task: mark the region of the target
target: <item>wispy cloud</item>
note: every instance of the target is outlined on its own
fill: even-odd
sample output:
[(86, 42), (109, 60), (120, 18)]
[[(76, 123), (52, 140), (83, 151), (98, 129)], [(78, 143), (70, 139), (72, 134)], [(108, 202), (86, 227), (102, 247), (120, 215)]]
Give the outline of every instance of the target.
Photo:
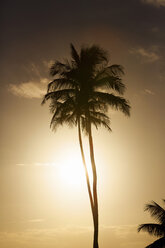
[(37, 223), (44, 222), (44, 219), (31, 219), (29, 220), (28, 221), (28, 222), (33, 223)]
[(15, 164), (18, 166), (27, 166), (23, 163), (17, 163), (19, 164)]
[(46, 68), (50, 69), (50, 68), (54, 62), (53, 60), (48, 60), (50, 61), (44, 60), (43, 59), (43, 63)]
[[(0, 232), (0, 246), (8, 248), (12, 247), (23, 248), (21, 247), (28, 248), (29, 246), (32, 248), (38, 248), (38, 247), (42, 248), (47, 247), (47, 248), (56, 247), (62, 247), (60, 248), (70, 247), (74, 248), (79, 247), (87, 247), (91, 242), (91, 236), (93, 232), (93, 226), (67, 226), (65, 227), (60, 227), (52, 229), (31, 229), (20, 232)], [(137, 248), (146, 246), (147, 244), (151, 242), (151, 238), (144, 234), (137, 234), (137, 225), (128, 225), (126, 226), (100, 226), (100, 242), (101, 246), (107, 248), (111, 246), (114, 248), (129, 248), (133, 247)]]
[(45, 94), (46, 90), (47, 84), (49, 81), (49, 80), (45, 78), (42, 78), (38, 81), (33, 81), (23, 82), (19, 84), (10, 84), (9, 87), (9, 91), (13, 94), (17, 96), (23, 97), (26, 98), (40, 98)]
[(34, 162), (36, 163), (31, 163), (27, 164), (23, 163), (17, 163), (16, 166), (25, 167), (29, 166), (42, 167), (52, 167), (56, 165), (56, 163), (54, 162)]
[(165, 8), (165, 0), (142, 0), (143, 3), (148, 4), (149, 4), (153, 5), (157, 7), (164, 6)]
[(155, 95), (155, 93), (149, 89), (144, 89), (144, 92), (142, 93), (150, 95)]
[[(27, 248), (31, 247), (32, 248), (43, 248), (62, 247), (60, 248), (70, 247), (74, 248), (87, 246), (88, 241), (89, 243), (89, 238), (92, 232), (92, 228), (88, 227), (83, 227), (72, 226), (68, 227), (63, 227), (43, 229), (30, 229), (20, 232), (0, 232), (0, 247), (4, 247), (8, 248), (12, 247), (23, 248), (21, 247)], [(80, 244), (81, 241), (81, 246)]]
[(160, 58), (160, 57), (157, 53), (155, 47), (153, 47), (149, 49), (139, 48), (134, 48), (130, 50), (131, 55), (132, 54), (134, 54), (138, 57), (142, 59), (142, 63), (143, 62), (151, 63), (159, 60)]

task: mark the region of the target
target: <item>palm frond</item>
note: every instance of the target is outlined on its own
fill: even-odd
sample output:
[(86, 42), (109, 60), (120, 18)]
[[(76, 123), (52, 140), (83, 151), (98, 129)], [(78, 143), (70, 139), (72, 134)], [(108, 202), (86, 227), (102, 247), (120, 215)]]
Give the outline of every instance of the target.
[(113, 64), (114, 65), (103, 66), (100, 68), (97, 69), (99, 70), (96, 70), (95, 78), (96, 80), (103, 77), (108, 76), (116, 77), (121, 78), (122, 75), (123, 77), (124, 73), (124, 69), (121, 65)]
[(106, 103), (105, 105), (105, 102), (100, 101), (96, 99), (90, 99), (90, 102), (89, 100), (88, 105), (89, 111), (94, 111), (98, 112), (96, 111), (101, 111), (102, 113), (106, 113), (108, 111), (108, 107)]
[(68, 114), (68, 115), (65, 121), (68, 126), (72, 127), (77, 125), (77, 112), (75, 111), (71, 112), (73, 113)]
[(143, 224), (139, 225), (138, 230), (139, 233), (141, 230), (147, 232), (151, 235), (153, 235), (159, 237), (165, 236), (165, 226), (158, 224), (149, 223), (147, 224)]
[(70, 44), (71, 52), (71, 56), (73, 60), (73, 62), (76, 62), (76, 64), (78, 67), (80, 63), (80, 59), (79, 55), (76, 50), (72, 43)]
[(59, 117), (55, 117), (55, 115), (53, 115), (53, 116), (50, 123), (50, 129), (51, 127), (53, 131), (56, 131), (59, 126), (63, 125), (65, 120), (63, 118)]
[(73, 95), (75, 94), (75, 90), (71, 89), (61, 89), (63, 90), (59, 90), (47, 93), (44, 97), (42, 103), (43, 105), (47, 100), (52, 99), (56, 100), (56, 101), (60, 99), (63, 101), (67, 99), (68, 96)]
[(126, 115), (129, 116), (130, 114), (130, 107), (129, 103), (126, 99), (119, 96), (114, 96), (116, 95), (102, 92), (95, 91), (93, 95), (93, 98), (97, 99), (97, 98), (101, 101), (107, 104), (111, 107), (121, 111)]
[[(90, 120), (91, 124), (93, 124), (96, 128), (97, 130), (98, 128), (98, 127), (102, 126), (108, 130), (108, 131), (112, 131), (109, 125), (110, 125), (110, 121), (109, 117), (105, 114), (101, 112), (91, 111), (90, 112)], [(86, 116), (81, 115), (81, 122), (82, 130), (84, 131), (87, 136), (88, 133), (88, 118), (86, 118)]]
[(96, 45), (94, 45), (90, 47), (82, 47), (80, 54), (80, 58), (81, 62), (82, 65), (86, 65), (84, 66), (89, 70), (93, 72), (94, 69), (96, 69), (96, 66), (103, 63), (108, 61), (108, 55), (106, 51), (102, 49), (98, 46)]
[(47, 89), (47, 93), (50, 92), (55, 91), (59, 89), (64, 89), (69, 88), (67, 89), (71, 88), (71, 89), (75, 88), (75, 84), (73, 80), (65, 78), (58, 78), (56, 79), (55, 79), (49, 83)]
[(165, 224), (165, 213), (165, 209), (164, 209), (159, 205), (155, 202), (153, 201), (150, 203), (145, 205), (145, 211), (149, 211), (152, 217), (153, 217), (161, 223), (163, 223), (164, 222)]
[(52, 114), (53, 114), (61, 108), (62, 104), (61, 102), (54, 99), (51, 99), (51, 101), (49, 105), (49, 109)]
[(68, 98), (67, 100), (63, 102), (57, 101), (53, 99), (51, 101), (50, 106), (49, 104), (50, 111), (53, 115), (56, 111), (56, 115), (58, 115), (62, 113), (63, 112), (68, 112), (66, 113), (73, 111), (73, 109), (75, 109), (74, 103), (72, 98)]
[(102, 118), (101, 120), (100, 115), (98, 119), (98, 115), (96, 116), (91, 114), (90, 116), (90, 120), (91, 124), (93, 124), (96, 128), (97, 130), (99, 126), (103, 126), (105, 128), (109, 131), (112, 131), (109, 125), (110, 121), (109, 123), (109, 120)]
[(56, 74), (62, 75), (64, 71), (65, 72), (67, 71), (71, 69), (70, 68), (69, 64), (62, 63), (59, 61), (55, 61), (55, 63), (51, 66), (50, 71), (50, 75), (53, 76), (58, 75)]
[(91, 116), (101, 120), (106, 120), (108, 124), (109, 122), (110, 124), (110, 120), (109, 117), (105, 114), (99, 111), (90, 111), (90, 118)]
[(55, 132), (57, 128), (60, 124), (61, 125), (66, 124), (71, 127), (75, 126), (76, 124), (75, 112), (71, 111), (63, 111), (59, 112), (58, 109), (56, 110), (52, 118), (50, 124), (50, 126)]
[(124, 67), (120, 65), (116, 64), (114, 64), (109, 66), (108, 65), (107, 70), (110, 74), (111, 75), (116, 76), (120, 76), (124, 75)]
[(123, 94), (125, 90), (125, 86), (122, 82), (121, 78), (113, 76), (106, 75), (106, 76), (96, 80), (94, 80), (95, 82), (94, 84), (95, 88), (99, 88), (103, 89), (105, 88), (114, 90), (120, 94)]

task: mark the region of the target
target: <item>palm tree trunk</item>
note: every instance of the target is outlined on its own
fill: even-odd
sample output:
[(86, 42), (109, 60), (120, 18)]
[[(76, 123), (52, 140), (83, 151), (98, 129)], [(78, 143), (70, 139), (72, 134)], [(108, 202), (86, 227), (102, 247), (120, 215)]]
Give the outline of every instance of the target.
[(83, 148), (82, 139), (81, 132), (80, 123), (80, 119), (78, 119), (78, 130), (79, 142), (81, 153), (83, 164), (84, 166), (86, 179), (88, 191), (90, 202), (92, 213), (93, 219), (94, 221), (94, 206), (91, 190), (89, 176), (86, 164), (84, 152)]
[(98, 217), (98, 206), (97, 189), (97, 174), (95, 160), (94, 155), (93, 142), (91, 128), (90, 117), (88, 120), (88, 131), (89, 139), (90, 155), (92, 168), (93, 176), (93, 192), (94, 210), (94, 235), (93, 248), (99, 248), (98, 241), (98, 233), (99, 229), (98, 228), (99, 224)]

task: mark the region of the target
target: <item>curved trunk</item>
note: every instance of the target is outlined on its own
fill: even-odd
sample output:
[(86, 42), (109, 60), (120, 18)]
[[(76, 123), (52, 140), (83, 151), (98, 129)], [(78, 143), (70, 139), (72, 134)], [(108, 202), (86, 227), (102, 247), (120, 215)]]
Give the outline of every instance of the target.
[(78, 129), (79, 141), (81, 153), (83, 164), (84, 166), (86, 179), (88, 191), (90, 202), (92, 213), (93, 219), (94, 221), (94, 205), (92, 196), (91, 189), (90, 185), (89, 176), (86, 164), (84, 153), (82, 141), (81, 131), (80, 124), (80, 119), (78, 119)]
[(98, 228), (99, 224), (98, 215), (98, 206), (97, 189), (97, 174), (95, 160), (94, 155), (93, 142), (91, 128), (90, 118), (88, 116), (88, 131), (89, 139), (90, 155), (92, 168), (93, 176), (93, 192), (94, 210), (94, 235), (93, 248), (97, 248), (99, 247), (98, 242), (98, 233), (99, 229)]
[(98, 208), (97, 189), (97, 175), (95, 162), (94, 155), (93, 142), (91, 130), (91, 125), (89, 121), (88, 125), (89, 135), (89, 139), (90, 155), (92, 168), (93, 176), (93, 198), (92, 196), (90, 184), (89, 177), (86, 164), (85, 159), (82, 142), (81, 131), (80, 124), (80, 120), (78, 120), (78, 129), (79, 141), (81, 153), (82, 158), (85, 171), (87, 185), (90, 202), (92, 212), (94, 227), (94, 235), (93, 244), (93, 248), (99, 248), (98, 241)]

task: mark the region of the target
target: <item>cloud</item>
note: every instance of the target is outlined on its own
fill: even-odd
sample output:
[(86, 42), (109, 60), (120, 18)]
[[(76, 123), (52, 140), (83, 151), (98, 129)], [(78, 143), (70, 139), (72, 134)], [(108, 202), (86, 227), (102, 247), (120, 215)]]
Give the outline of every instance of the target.
[(53, 65), (54, 61), (52, 60), (46, 61), (48, 60), (43, 60), (43, 63), (46, 68), (51, 69), (49, 68)]
[[(0, 232), (0, 246), (7, 248), (13, 247), (22, 248), (22, 247), (27, 248), (31, 247), (32, 248), (43, 248), (47, 247), (48, 248), (59, 247), (64, 248), (68, 247), (77, 248), (89, 247), (92, 245), (92, 241), (93, 227), (91, 226), (67, 226), (63, 227), (43, 229), (30, 229), (20, 232)], [(116, 248), (130, 248), (134, 247), (135, 248), (144, 247), (148, 244), (152, 242), (153, 239), (150, 236), (143, 233), (137, 233), (137, 225), (131, 225), (109, 226), (103, 225), (105, 226), (100, 226), (100, 246), (107, 248), (111, 247)]]
[(155, 50), (157, 49), (155, 47), (151, 47), (153, 48), (146, 50), (148, 49), (140, 48), (134, 49), (136, 48), (134, 48), (130, 50), (131, 55), (132, 54), (134, 54), (138, 57), (141, 58), (143, 62), (151, 63), (159, 60), (160, 58), (160, 57), (156, 52)]
[(29, 220), (28, 221), (28, 222), (33, 223), (38, 223), (46, 221), (43, 219), (31, 219)]
[(149, 89), (144, 89), (144, 94), (153, 95), (155, 95), (155, 93)]
[(17, 84), (10, 84), (9, 87), (9, 91), (14, 95), (26, 98), (41, 98), (46, 92), (47, 82), (48, 84), (49, 80), (45, 78), (42, 78), (38, 81), (33, 81), (25, 82), (15, 85)]
[(34, 163), (27, 164), (23, 163), (17, 163), (16, 166), (25, 167), (29, 166), (42, 167), (53, 167), (57, 164), (54, 162), (36, 162)]
[(157, 7), (164, 6), (165, 8), (165, 0), (142, 0), (143, 3), (148, 4), (149, 4), (153, 5)]
[[(63, 248), (70, 247), (74, 248), (79, 247), (86, 247), (92, 234), (92, 229), (91, 227), (87, 227), (69, 226), (70, 227), (65, 227), (42, 229), (29, 229), (24, 231), (18, 232), (0, 232), (0, 247), (11, 248), (9, 247), (18, 248), (23, 248), (21, 247), (27, 248), (31, 247), (32, 248), (43, 248), (47, 247), (48, 248), (59, 247)], [(80, 246), (80, 242), (81, 240), (81, 244)]]
[(22, 167), (27, 165), (24, 164), (24, 163), (19, 163), (15, 165), (20, 166)]

